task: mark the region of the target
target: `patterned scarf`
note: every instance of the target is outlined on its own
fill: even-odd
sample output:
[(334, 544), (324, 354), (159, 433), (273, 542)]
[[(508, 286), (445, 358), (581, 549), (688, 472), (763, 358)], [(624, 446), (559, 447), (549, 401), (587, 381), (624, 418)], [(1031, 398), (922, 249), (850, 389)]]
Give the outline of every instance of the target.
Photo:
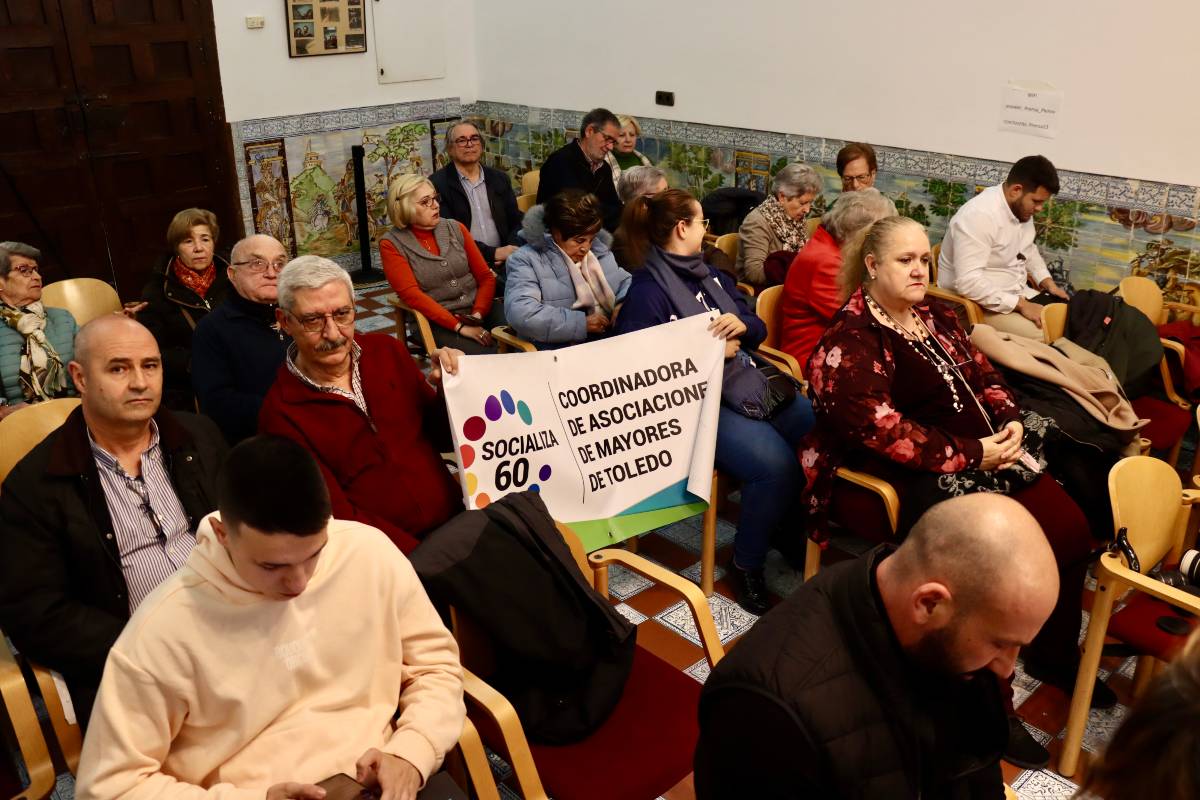
[(604, 274), (602, 265), (589, 249), (580, 263), (574, 263), (560, 246), (559, 251), (566, 261), (576, 294), (576, 300), (572, 307), (574, 309), (598, 309), (611, 318), (616, 303), (615, 296)]
[(39, 300), (20, 309), (0, 301), (0, 320), (25, 337), (19, 363), (19, 383), (25, 401), (34, 402), (55, 397), (68, 386), (67, 372), (58, 353), (46, 337), (45, 328), (47, 321), (46, 310)]
[(172, 261), (172, 269), (175, 275), (183, 285), (203, 299), (215, 280), (216, 272), (215, 263), (211, 263), (204, 271), (197, 272), (183, 264), (178, 257)]
[(806, 227), (803, 220), (792, 220), (776, 197), (770, 197), (757, 208), (771, 227), (775, 235), (783, 245), (781, 249), (792, 252), (798, 252), (803, 248), (807, 241)]

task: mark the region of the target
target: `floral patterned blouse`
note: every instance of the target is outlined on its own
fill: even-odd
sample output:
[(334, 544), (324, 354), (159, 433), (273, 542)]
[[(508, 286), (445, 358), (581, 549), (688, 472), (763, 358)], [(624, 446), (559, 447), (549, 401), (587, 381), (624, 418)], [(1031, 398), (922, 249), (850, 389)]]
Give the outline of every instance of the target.
[[(807, 483), (803, 504), (809, 517), (809, 535), (819, 543), (828, 537), (826, 521), (837, 468), (854, 455), (867, 454), (909, 470), (948, 474), (979, 466), (983, 454), (979, 438), (991, 433), (978, 411), (982, 406), (996, 429), (1021, 418), (1013, 393), (984, 355), (973, 346), (950, 307), (928, 299), (914, 308), (975, 393), (979, 406), (956, 385), (962, 398), (961, 410), (951, 410), (950, 391), (934, 368), (897, 349), (903, 346), (903, 336), (874, 319), (859, 288), (838, 311), (810, 357), (806, 370), (817, 423), (800, 446), (800, 457)], [(916, 373), (914, 366), (918, 363), (928, 368)]]

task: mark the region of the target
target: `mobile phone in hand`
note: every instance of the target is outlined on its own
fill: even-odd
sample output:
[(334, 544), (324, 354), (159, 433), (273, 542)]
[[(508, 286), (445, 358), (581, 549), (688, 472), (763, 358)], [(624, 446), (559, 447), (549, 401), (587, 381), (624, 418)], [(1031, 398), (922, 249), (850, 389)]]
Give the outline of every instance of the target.
[(320, 782), (318, 786), (326, 790), (325, 800), (373, 800), (376, 796), (365, 786), (346, 774), (340, 773)]

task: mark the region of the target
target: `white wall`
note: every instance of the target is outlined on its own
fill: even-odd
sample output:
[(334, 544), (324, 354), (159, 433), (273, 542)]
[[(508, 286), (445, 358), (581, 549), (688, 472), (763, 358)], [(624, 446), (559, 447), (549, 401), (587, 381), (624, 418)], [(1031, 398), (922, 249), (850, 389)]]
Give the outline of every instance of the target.
[[(394, 47), (403, 47), (406, 37), (420, 37), (420, 30), (375, 31), (374, 10), (380, 3), (417, 5), (427, 0), (366, 0), (368, 51), (364, 53), (296, 58), (288, 58), (285, 5), (281, 0), (214, 0), (213, 7), (222, 85), (228, 122), (411, 101), (459, 96), (466, 103), (475, 100), (475, 50), (469, 44), (474, 41), (474, 7), (471, 0), (431, 0), (446, 13), (446, 78), (379, 85), (375, 51), (379, 34), (388, 33)], [(246, 15), (262, 15), (267, 23), (263, 29), (249, 31), (244, 24)]]
[[(803, 134), (1009, 161), (1039, 151), (1064, 169), (1200, 185), (1200, 105), (1193, 90), (1200, 70), (1200, 48), (1194, 43), (1200, 24), (1200, 4), (1161, 0), (1132, 4), (1124, 0), (1007, 0), (988, 3), (940, 0), (911, 3), (877, 0), (608, 0), (602, 5), (560, 0), (475, 0), (479, 97), (488, 100), (573, 109), (603, 105), (622, 113)], [(997, 131), (1002, 88), (1009, 79), (1047, 81), (1064, 92), (1059, 137), (1050, 140)], [(675, 108), (654, 106), (655, 89), (676, 91)]]

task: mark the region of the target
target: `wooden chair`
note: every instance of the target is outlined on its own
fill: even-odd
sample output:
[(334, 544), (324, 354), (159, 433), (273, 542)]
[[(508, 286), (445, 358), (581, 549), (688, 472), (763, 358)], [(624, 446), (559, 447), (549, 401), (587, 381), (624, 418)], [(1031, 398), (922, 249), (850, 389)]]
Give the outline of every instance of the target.
[(774, 362), (781, 361), (787, 365), (787, 371), (804, 385), (804, 381), (801, 366), (793, 356), (778, 349), (779, 345), (779, 317), (783, 291), (783, 285), (777, 285), (764, 289), (758, 296), (754, 312), (766, 323), (767, 335), (757, 351)]
[(0, 700), (3, 704), (3, 712), (10, 720), (16, 739), (17, 746), (30, 780), (28, 787), (12, 796), (14, 800), (21, 798), (36, 800), (50, 796), (56, 786), (56, 771), (35, 710), (31, 693), (20, 666), (3, 636), (0, 636)]
[(536, 352), (536, 346), (532, 343), (517, 336), (509, 325), (495, 326), (491, 331), (493, 338), (497, 341), (497, 353), (518, 352)]
[(407, 331), (405, 315), (412, 315), (414, 319), (420, 339), (420, 343), (425, 350), (426, 357), (439, 347), (434, 340), (431, 324), (423, 314), (408, 306), (405, 302), (401, 300), (398, 294), (389, 294), (383, 300), (393, 306), (395, 310), (397, 325), (401, 335), (405, 336)]
[(820, 216), (810, 217), (805, 220), (806, 235), (806, 239), (811, 239), (818, 227), (820, 227), (822, 220)]
[(740, 238), (739, 234), (735, 232), (721, 235), (715, 238), (714, 246), (721, 251), (735, 264), (738, 258), (740, 243)]
[(522, 195), (528, 195), (532, 194), (536, 197), (540, 182), (540, 169), (535, 170), (531, 170), (523, 174), (521, 180), (521, 191)]
[(959, 307), (961, 316), (969, 326), (983, 322), (983, 310), (977, 303), (952, 291), (937, 286), (938, 261), (941, 249), (941, 242), (932, 246), (931, 251), (931, 262), (929, 270), (929, 285), (927, 289), (927, 295), (952, 304)]
[(14, 411), (0, 421), (0, 482), (1, 484), (15, 465), (48, 435), (62, 425), (69, 415), (80, 403), (79, 398), (58, 398), (29, 405)]
[[(612, 797), (633, 798), (656, 797), (690, 774), (697, 727), (695, 711), (701, 687), (692, 678), (638, 645), (624, 695), (606, 722), (585, 741), (565, 746), (532, 745), (527, 740), (512, 704), (484, 680), (495, 664), (490, 643), (471, 622), (454, 613), (455, 636), (459, 639), (463, 663), (468, 716), (475, 722), (489, 745), (507, 758), (524, 800), (547, 800), (547, 788), (558, 798), (571, 798), (573, 788), (601, 779), (595, 770), (600, 763), (620, 764), (620, 768), (604, 770), (606, 789)], [(724, 649), (705, 598), (695, 585), (658, 565), (621, 549), (605, 549), (586, 556), (578, 538), (560, 523), (559, 528), (579, 568), (601, 595), (607, 597), (608, 568), (616, 564), (659, 583), (663, 588), (681, 596), (691, 612), (708, 663), (713, 667), (724, 657)]]
[(940, 252), (942, 248), (942, 244), (940, 242), (931, 246), (931, 261), (929, 271), (929, 281), (931, 285), (936, 285), (939, 264)]
[[(1077, 770), (1095, 681), (1106, 637), (1114, 637), (1133, 647), (1139, 654), (1133, 685), (1135, 698), (1144, 690), (1155, 669), (1155, 660), (1170, 660), (1185, 641), (1187, 636), (1173, 636), (1157, 628), (1157, 619), (1177, 609), (1192, 614), (1200, 614), (1200, 599), (1146, 575), (1157, 563), (1176, 564), (1182, 552), (1192, 505), (1200, 501), (1200, 491), (1183, 489), (1178, 473), (1162, 460), (1137, 455), (1118, 462), (1109, 473), (1109, 493), (1112, 504), (1115, 531), (1124, 528), (1139, 564), (1135, 571), (1120, 552), (1104, 553), (1096, 566), (1097, 584), (1058, 767), (1060, 774), (1070, 778)], [(1114, 613), (1114, 604), (1130, 589), (1132, 594), (1121, 610)]]
[(522, 194), (517, 197), (517, 204), (518, 208), (522, 213), (526, 212), (536, 204), (536, 193), (529, 193), (527, 194)]
[(117, 292), (109, 283), (93, 278), (74, 278), (51, 283), (43, 288), (42, 301), (45, 306), (63, 308), (70, 311), (78, 325), (82, 326), (91, 320), (109, 313), (121, 312), (122, 306)]

